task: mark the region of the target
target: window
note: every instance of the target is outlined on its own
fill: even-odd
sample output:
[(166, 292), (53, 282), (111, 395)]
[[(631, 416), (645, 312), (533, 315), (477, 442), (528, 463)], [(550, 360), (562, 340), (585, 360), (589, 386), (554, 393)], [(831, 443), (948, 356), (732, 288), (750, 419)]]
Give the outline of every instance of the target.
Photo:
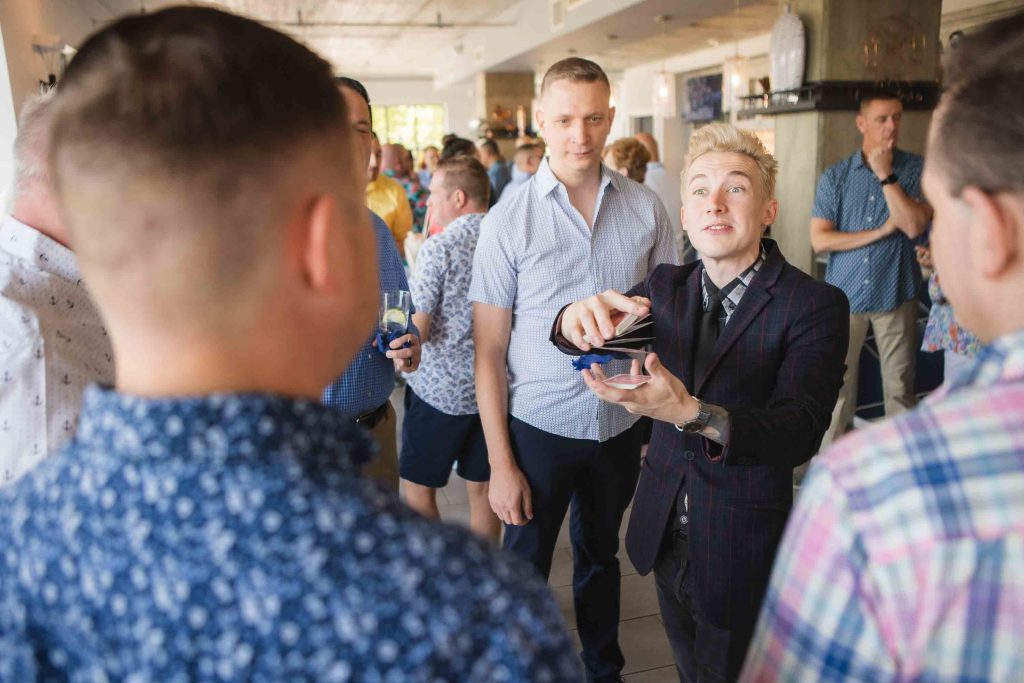
[(438, 104), (426, 105), (396, 105), (372, 106), (374, 129), (382, 144), (391, 143), (401, 144), (405, 147), (416, 152), (430, 145), (439, 147), (446, 128), (446, 113), (444, 105)]

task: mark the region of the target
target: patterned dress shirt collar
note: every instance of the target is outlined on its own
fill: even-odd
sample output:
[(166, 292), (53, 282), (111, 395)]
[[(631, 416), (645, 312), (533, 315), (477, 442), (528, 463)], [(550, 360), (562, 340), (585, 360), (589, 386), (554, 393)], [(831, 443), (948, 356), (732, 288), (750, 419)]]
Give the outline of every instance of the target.
[(0, 229), (0, 242), (4, 251), (27, 262), (32, 262), (39, 271), (49, 273), (74, 284), (81, 284), (81, 275), (74, 255), (71, 250), (44, 234), (19, 221), (12, 216), (6, 216)]
[[(550, 166), (548, 158), (544, 158), (535, 174), (537, 190), (543, 195), (547, 195), (559, 187), (565, 192), (565, 186), (554, 174)], [(617, 191), (621, 189), (622, 175), (612, 171), (602, 164), (600, 168), (601, 176), (599, 193), (603, 193), (609, 184)]]
[[(724, 295), (722, 306), (725, 312), (726, 323), (735, 311), (753, 279), (764, 263), (767, 255), (763, 241), (756, 261), (738, 276), (721, 288)], [(701, 279), (703, 308), (707, 310), (710, 292), (717, 289), (707, 272), (702, 265), (702, 275)]]

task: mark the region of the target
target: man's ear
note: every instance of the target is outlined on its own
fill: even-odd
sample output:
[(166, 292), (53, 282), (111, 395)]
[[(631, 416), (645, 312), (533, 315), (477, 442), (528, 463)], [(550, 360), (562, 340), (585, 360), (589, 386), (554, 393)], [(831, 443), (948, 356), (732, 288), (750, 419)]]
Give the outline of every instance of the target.
[(608, 123), (610, 127), (613, 124), (616, 112), (616, 107), (609, 107)]
[(855, 120), (856, 127), (861, 134), (864, 134), (866, 129), (866, 120), (863, 114), (858, 113)]
[(461, 189), (457, 189), (455, 198), (457, 207), (461, 210), (468, 202), (468, 198), (465, 192)]
[(680, 209), (680, 222), (682, 227), (685, 233), (687, 231), (685, 211), (685, 208), (681, 206)]
[(989, 194), (976, 187), (970, 186), (963, 190), (961, 197), (970, 209), (972, 218), (970, 228), (976, 249), (978, 264), (984, 277), (998, 278), (1019, 259), (1021, 246), (1020, 230), (1023, 226), (1012, 199), (1004, 193), (996, 194)]
[(779, 204), (776, 199), (771, 199), (766, 205), (762, 218), (762, 225), (766, 227), (774, 223), (778, 213)]
[(300, 231), (304, 239), (301, 257), (301, 262), (307, 283), (316, 291), (322, 291), (330, 287), (331, 278), (330, 274), (332, 227), (338, 209), (334, 198), (327, 194), (322, 194), (313, 198), (304, 216)]
[(542, 108), (538, 108), (535, 112), (535, 120), (540, 131), (544, 131), (545, 117), (544, 112)]

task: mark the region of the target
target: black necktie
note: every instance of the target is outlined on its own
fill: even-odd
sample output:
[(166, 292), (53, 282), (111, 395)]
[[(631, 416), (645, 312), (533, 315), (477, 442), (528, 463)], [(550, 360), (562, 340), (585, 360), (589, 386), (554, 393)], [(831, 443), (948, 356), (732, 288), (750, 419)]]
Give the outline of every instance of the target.
[[(707, 306), (701, 318), (694, 358), (694, 370), (693, 381), (695, 385), (702, 378), (711, 360), (716, 342), (719, 335), (719, 321), (723, 309), (722, 304), (724, 297), (720, 289), (709, 291)], [(692, 392), (696, 387), (691, 387)]]

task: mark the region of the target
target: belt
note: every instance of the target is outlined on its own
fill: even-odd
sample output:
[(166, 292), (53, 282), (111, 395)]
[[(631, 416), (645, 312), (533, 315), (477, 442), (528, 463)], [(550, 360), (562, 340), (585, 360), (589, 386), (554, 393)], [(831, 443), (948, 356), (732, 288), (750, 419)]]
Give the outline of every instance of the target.
[(377, 424), (384, 420), (387, 415), (387, 409), (390, 403), (386, 402), (381, 405), (356, 417), (354, 422), (371, 430), (375, 428)]

